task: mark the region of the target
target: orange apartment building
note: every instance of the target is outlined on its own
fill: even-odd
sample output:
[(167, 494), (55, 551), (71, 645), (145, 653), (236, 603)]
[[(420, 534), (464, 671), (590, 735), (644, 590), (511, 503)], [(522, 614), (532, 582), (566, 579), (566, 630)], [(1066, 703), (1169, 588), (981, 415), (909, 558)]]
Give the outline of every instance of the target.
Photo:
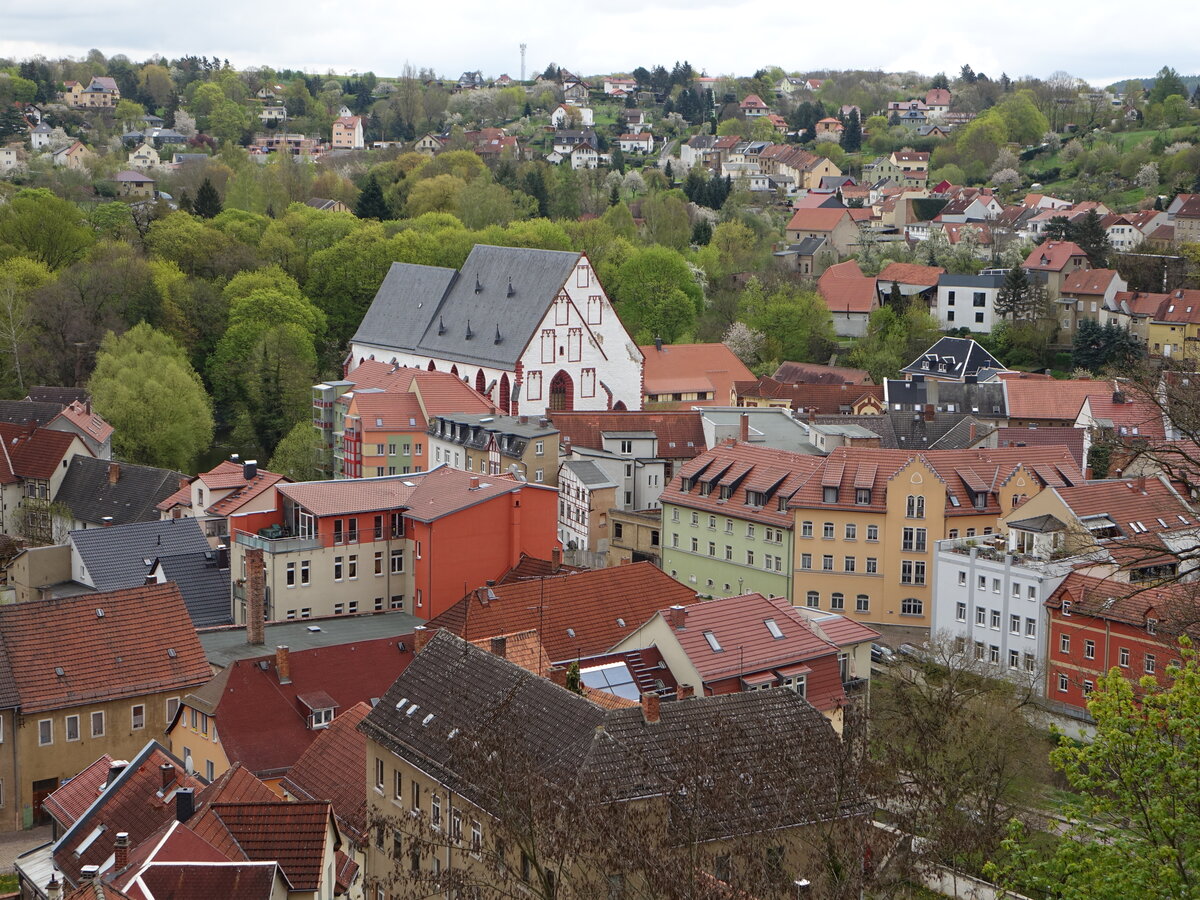
[(1083, 482), (1083, 475), (1067, 448), (1054, 446), (913, 452), (862, 448), (836, 448), (792, 496), (787, 505), (794, 518), (792, 604), (836, 612), (876, 625), (930, 627), (935, 541), (988, 534), (996, 530), (999, 518), (1048, 486), (1070, 486)]

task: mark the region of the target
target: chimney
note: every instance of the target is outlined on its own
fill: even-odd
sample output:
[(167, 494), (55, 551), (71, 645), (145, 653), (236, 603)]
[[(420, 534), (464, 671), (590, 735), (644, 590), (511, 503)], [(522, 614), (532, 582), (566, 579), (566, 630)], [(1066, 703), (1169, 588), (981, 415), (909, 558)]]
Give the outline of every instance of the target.
[(553, 546), (551, 553), (551, 572), (556, 573), (560, 570), (562, 562), (562, 550), (560, 546)]
[(1123, 392), (1119, 390), (1115, 390), (1112, 395), (1112, 402), (1115, 404), (1125, 404), (1125, 396)]
[(974, 444), (977, 438), (977, 427), (975, 422), (971, 422), (969, 425), (969, 443)]
[(179, 479), (179, 490), (187, 490), (190, 486), (190, 479), (186, 476), (181, 476)]
[(742, 413), (739, 418), (739, 441), (743, 443), (749, 443), (749, 415), (746, 413)]
[(126, 868), (129, 863), (130, 839), (128, 832), (119, 832), (116, 836), (114, 844), (114, 870), (120, 871)]
[(1146, 493), (1146, 479), (1145, 475), (1139, 475), (1136, 480), (1135, 487), (1136, 491), (1140, 494)]
[(227, 544), (220, 544), (217, 548), (217, 557), (218, 569), (224, 571), (228, 571), (230, 567), (229, 552)]
[(106, 787), (112, 784), (120, 775), (128, 765), (128, 762), (124, 760), (113, 760), (110, 764), (108, 776), (105, 783)]
[(94, 882), (99, 873), (99, 866), (95, 865), (88, 865), (81, 868), (79, 881), (81, 884)]
[(243, 476), (246, 481), (253, 480), (257, 475), (257, 460), (246, 460), (243, 466)]
[(280, 685), (291, 683), (290, 672), (290, 660), (289, 647), (286, 645), (277, 645), (275, 653), (277, 674)]
[(186, 823), (191, 817), (194, 811), (194, 788), (181, 788), (175, 793), (176, 807), (176, 820), (182, 823)]
[(419, 653), (427, 643), (430, 636), (428, 629), (424, 625), (419, 625), (414, 627), (413, 642), (413, 649), (414, 653)]
[(144, 578), (144, 585), (147, 586), (156, 585), (158, 581), (155, 575), (151, 573), (147, 573)]
[(934, 421), (935, 415), (935, 408), (933, 404), (927, 404), (924, 405), (923, 414), (924, 421), (929, 422)]
[(490, 640), (490, 648), (493, 655), (506, 659), (507, 645), (507, 637), (502, 635), (500, 636), (493, 636)]
[(523, 425), (527, 425), (529, 420), (528, 415), (519, 415), (518, 420), (519, 424)]
[(655, 346), (657, 351), (661, 352), (663, 348), (663, 342), (661, 337), (655, 337)]
[(45, 885), (47, 900), (62, 900), (62, 888), (61, 884), (58, 880), (55, 873), (52, 873), (50, 881)]
[(85, 412), (88, 416), (92, 415), (92, 407), (91, 400), (87, 399), (84, 403)]
[(173, 764), (160, 764), (161, 784), (164, 791), (175, 781), (175, 768)]
[(641, 695), (642, 712), (645, 723), (650, 724), (658, 723), (660, 720), (660, 699), (657, 694), (646, 692)]
[(474, 491), (479, 489), (480, 484), (478, 476), (472, 475), (469, 480), (469, 490)]
[(115, 484), (119, 481), (120, 475), (120, 464), (116, 462), (110, 462), (108, 466), (108, 483), (111, 485)]
[(679, 700), (688, 699), (694, 696), (695, 690), (692, 685), (684, 684), (678, 684), (676, 692), (676, 698)]
[(565, 688), (567, 684), (567, 679), (568, 671), (566, 667), (558, 666), (552, 666), (549, 671), (550, 680), (558, 686)]
[(264, 631), (265, 589), (265, 567), (262, 548), (248, 548), (245, 552), (245, 559), (247, 570), (246, 586), (247, 594), (247, 643), (253, 645), (263, 645), (265, 641)]
[(687, 611), (684, 606), (677, 604), (671, 607), (669, 611), (669, 622), (672, 627), (678, 629), (685, 627), (687, 615)]

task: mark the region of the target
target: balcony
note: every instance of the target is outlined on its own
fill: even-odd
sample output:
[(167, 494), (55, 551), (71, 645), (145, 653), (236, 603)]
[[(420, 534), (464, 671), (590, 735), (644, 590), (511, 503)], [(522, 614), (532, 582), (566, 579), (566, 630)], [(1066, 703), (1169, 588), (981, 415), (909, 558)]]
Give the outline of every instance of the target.
[[(318, 537), (298, 537), (284, 536), (281, 529), (276, 536), (268, 536), (261, 534), (252, 534), (240, 531), (235, 533), (235, 541), (244, 546), (261, 549), (268, 554), (312, 551), (320, 549), (321, 543)], [(269, 528), (262, 531), (270, 531)]]
[(857, 678), (852, 678), (843, 682), (843, 687), (844, 691), (848, 697), (857, 696), (867, 693), (870, 682), (870, 678), (861, 677)]

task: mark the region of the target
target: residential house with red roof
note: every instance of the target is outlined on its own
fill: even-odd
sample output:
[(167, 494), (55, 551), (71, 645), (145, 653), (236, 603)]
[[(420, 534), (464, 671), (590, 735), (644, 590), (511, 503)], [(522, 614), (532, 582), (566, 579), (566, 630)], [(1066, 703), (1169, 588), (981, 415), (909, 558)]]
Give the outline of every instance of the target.
[[(165, 729), (170, 748), (182, 758), (192, 759), (192, 769), (211, 781), (238, 763), (278, 793), (282, 779), (321, 735), (357, 704), (379, 696), (412, 660), (411, 640), (386, 637), (291, 651), (287, 646), (278, 646), (273, 653), (237, 660), (217, 672), (207, 683), (183, 695), (178, 714)], [(333, 797), (312, 797), (329, 801)]]
[(1133, 446), (1162, 441), (1166, 438), (1165, 417), (1158, 405), (1135, 391), (1131, 393), (1124, 390), (1119, 382), (1114, 382), (1112, 394), (1092, 395), (1085, 399), (1075, 420), (1075, 427), (1086, 429), (1085, 453), (1090, 453), (1091, 446), (1098, 441), (1114, 441), (1129, 446)]
[(795, 188), (799, 190), (814, 190), (820, 188), (823, 178), (841, 176), (842, 172), (831, 160), (790, 144), (772, 144), (759, 154), (760, 171), (765, 175), (790, 177)]
[(786, 227), (786, 238), (792, 246), (790, 250), (796, 258), (796, 269), (802, 274), (818, 274), (818, 255), (823, 254), (835, 261), (852, 253), (860, 241), (859, 230), (848, 209), (840, 208), (803, 208), (796, 210)]
[(1194, 644), (1197, 603), (1194, 585), (1170, 584), (1148, 587), (1125, 584), (1076, 572), (1069, 575), (1046, 602), (1050, 625), (1047, 651), (1046, 696), (1074, 708), (1079, 716), (1086, 717), (1088, 697), (1101, 677), (1115, 668), (1133, 684), (1136, 693), (1139, 680), (1147, 676), (1167, 685), (1170, 667), (1182, 665), (1180, 637), (1187, 634)]
[(919, 296), (931, 304), (934, 302), (940, 277), (945, 274), (945, 268), (908, 263), (891, 262), (881, 270), (876, 279), (876, 288), (880, 298), (889, 298), (894, 290), (898, 290), (901, 296), (906, 299)]
[(1076, 243), (1067, 241), (1048, 241), (1038, 246), (1034, 247), (1022, 265), (1026, 274), (1045, 284), (1050, 297), (1056, 300), (1061, 293), (1066, 279), (1073, 273), (1090, 267), (1087, 255)]
[(7, 831), (46, 822), (45, 799), (63, 781), (89, 765), (100, 752), (130, 758), (151, 734), (160, 733), (174, 714), (182, 694), (208, 681), (210, 670), (177, 586), (168, 583), (55, 600), (34, 600), (0, 607), (0, 731), (8, 748), (0, 761), (0, 777), (6, 789), (0, 822)]
[(36, 544), (60, 543), (69, 521), (55, 521), (51, 512), (51, 502), (58, 494), (71, 459), (78, 455), (92, 456), (83, 437), (71, 430), (63, 431), (39, 426), (33, 421), (19, 425), (0, 421), (0, 532), (25, 538)]
[[(837, 641), (818, 624), (819, 620), (804, 614), (783, 597), (769, 599), (757, 593), (701, 601), (687, 606), (663, 608), (616, 647), (620, 650), (656, 649), (677, 681), (703, 696), (780, 688), (794, 691), (808, 701), (841, 731), (842, 711), (849, 701), (845, 685), (851, 683), (854, 690), (864, 690), (870, 675), (869, 644), (880, 636), (877, 630), (837, 615), (823, 617), (827, 626), (835, 619), (842, 620), (834, 631), (844, 644)], [(865, 654), (853, 651), (865, 647)]]
[(1168, 359), (1184, 359), (1194, 362), (1200, 359), (1200, 290), (1188, 289), (1177, 289), (1164, 297), (1150, 318), (1147, 336), (1147, 349), (1152, 356)]
[(485, 382), (478, 371), (473, 388), (461, 379), (456, 365), (446, 372), (400, 366), (369, 359), (355, 367), (352, 376), (314, 386), (313, 417), (322, 470), (336, 478), (409, 473), (431, 468), (425, 435), (431, 417), (448, 414), (496, 413), (496, 406), (486, 397), (496, 386)]
[(460, 270), (394, 262), (351, 341), (346, 379), (367, 359), (455, 373), (483, 390), (503, 414), (541, 414), (546, 410), (640, 408), (643, 358), (614, 310), (588, 257), (582, 253), (478, 244), (471, 251)]
[(445, 628), (467, 641), (482, 642), (496, 636), (536, 630), (549, 662), (556, 665), (609, 652), (662, 607), (695, 603), (696, 591), (674, 580), (650, 563), (643, 562), (609, 568), (557, 574), (516, 582), (500, 583), (471, 590), (457, 603), (428, 622), (428, 634)]
[(1000, 517), (1049, 486), (1081, 484), (1083, 475), (1066, 447), (911, 451), (851, 448), (835, 448), (783, 502), (794, 518), (794, 570), (791, 582), (793, 603), (844, 614), (875, 625), (930, 627), (935, 543), (945, 538), (971, 538), (995, 532)]
[(1067, 347), (1072, 345), (1081, 322), (1086, 321), (1099, 324), (1103, 310), (1111, 308), (1118, 293), (1127, 291), (1128, 284), (1115, 269), (1081, 269), (1069, 273), (1063, 280), (1056, 303), (1060, 328), (1057, 337), (1057, 342)]
[(1010, 425), (1016, 427), (1074, 427), (1085, 400), (1091, 397), (1110, 397), (1116, 387), (1113, 381), (1087, 378), (1056, 380), (1026, 372), (1002, 372), (997, 377), (1003, 382)]
[(241, 461), (235, 453), (233, 458), (223, 461), (213, 468), (181, 483), (178, 490), (160, 502), (157, 507), (161, 519), (195, 518), (203, 525), (205, 535), (214, 548), (229, 543), (230, 522), (238, 517), (258, 514), (272, 510), (276, 504), (275, 491), (278, 486), (289, 481), (285, 476), (259, 469), (256, 460)]
[(925, 99), (928, 114), (932, 117), (936, 117), (941, 116), (948, 112), (951, 104), (952, 98), (951, 92), (947, 89), (941, 88), (933, 88), (927, 92)]
[(876, 290), (876, 279), (864, 275), (856, 260), (848, 260), (828, 267), (821, 275), (816, 290), (825, 302), (833, 318), (835, 334), (842, 337), (861, 337), (865, 335), (870, 314), (878, 305), (878, 296)]
[(458, 600), (469, 587), (499, 576), (519, 561), (522, 553), (546, 559), (556, 547), (557, 490), (506, 476), (475, 475), (442, 466), (425, 473), (279, 485), (273, 510), (237, 517), (232, 524), (231, 564), (234, 577), (234, 614), (236, 624), (246, 622), (251, 560), (260, 559), (263, 567), (265, 615), (268, 620), (289, 620), (397, 609), (428, 619)]
[(760, 376), (757, 380), (737, 383), (737, 406), (742, 407), (769, 407), (788, 408), (807, 415), (876, 415), (886, 409), (883, 386), (867, 384), (819, 384), (809, 383), (787, 384), (768, 376)]
[(743, 117), (748, 118), (765, 116), (770, 112), (770, 108), (755, 94), (749, 94), (738, 105), (739, 112)]
[(791, 597), (793, 538), (793, 521), (786, 502), (823, 463), (819, 457), (731, 441), (717, 446), (683, 466), (662, 494), (663, 522), (663, 570), (703, 595), (726, 596), (757, 592), (769, 597)]
[[(693, 410), (656, 410), (647, 412), (620, 411), (602, 412), (549, 412), (548, 417), (559, 430), (563, 457), (576, 453), (594, 458), (598, 453), (615, 455), (624, 459), (638, 470), (655, 469), (661, 464), (662, 477), (654, 493), (656, 497), (678, 466), (704, 452), (707, 448), (701, 413)], [(640, 502), (636, 496), (631, 499), (631, 506), (638, 509)], [(637, 491), (636, 483), (622, 488)], [(654, 486), (647, 483), (643, 486), (648, 489)]]
[(735, 397), (734, 381), (753, 379), (753, 375), (743, 362), (724, 343), (668, 344), (658, 343), (639, 347), (645, 359), (643, 397), (644, 405), (656, 404), (655, 409), (685, 408), (734, 405)]
[(333, 121), (331, 136), (331, 148), (336, 149), (356, 150), (365, 148), (362, 119), (358, 116), (341, 116)]
[(1174, 240), (1178, 243), (1191, 243), (1200, 242), (1200, 194), (1179, 194), (1168, 209), (1169, 224), (1174, 227)]

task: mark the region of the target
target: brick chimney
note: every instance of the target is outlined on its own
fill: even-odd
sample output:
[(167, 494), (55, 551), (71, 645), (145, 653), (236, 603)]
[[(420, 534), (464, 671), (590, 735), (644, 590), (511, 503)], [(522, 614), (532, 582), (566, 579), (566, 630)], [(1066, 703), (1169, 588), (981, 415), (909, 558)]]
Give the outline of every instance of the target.
[(88, 865), (81, 868), (79, 880), (80, 884), (89, 883), (95, 881), (99, 873), (99, 866), (95, 865)]
[(1136, 491), (1140, 494), (1146, 493), (1146, 475), (1139, 475), (1136, 480), (1135, 485)]
[(975, 422), (971, 422), (969, 425), (969, 443), (974, 444), (977, 439), (977, 426)]
[(185, 490), (189, 488), (191, 483), (190, 479), (186, 476), (180, 476), (179, 481), (179, 490)]
[(119, 832), (116, 836), (114, 844), (114, 869), (119, 872), (129, 865), (130, 839), (128, 832)]
[(676, 604), (671, 607), (669, 611), (669, 622), (672, 627), (678, 629), (685, 627), (686, 623), (687, 613), (686, 607)]
[(413, 642), (413, 647), (414, 653), (419, 653), (427, 643), (431, 635), (426, 627), (422, 625), (419, 625), (414, 627)]
[(551, 551), (551, 572), (556, 573), (560, 570), (562, 563), (562, 550), (560, 546), (554, 546)]
[(507, 647), (507, 637), (502, 635), (500, 636), (493, 636), (490, 640), (490, 648), (493, 655), (506, 659)]
[(676, 696), (678, 700), (688, 699), (694, 696), (695, 690), (692, 685), (684, 684), (678, 684), (676, 692)]
[(290, 672), (290, 658), (289, 647), (286, 645), (277, 645), (275, 653), (277, 674), (280, 685), (291, 683)]
[(261, 645), (265, 644), (264, 627), (265, 603), (265, 566), (262, 548), (250, 548), (245, 551), (245, 559), (247, 570), (246, 584), (247, 598), (247, 643), (254, 645)]
[(923, 415), (924, 421), (929, 422), (934, 421), (935, 415), (935, 408), (933, 404), (925, 404), (923, 410)]
[(478, 476), (472, 475), (469, 480), (469, 490), (475, 491), (479, 489), (480, 484)]
[(650, 724), (658, 723), (660, 720), (660, 697), (656, 694), (647, 692), (641, 694), (641, 702), (642, 712), (645, 723)]
[(558, 686), (565, 688), (567, 684), (567, 678), (568, 672), (567, 668), (559, 666), (551, 667), (549, 672), (550, 680)]
[(749, 443), (749, 415), (746, 413), (741, 413), (739, 419), (739, 441), (743, 443)]
[(120, 464), (116, 462), (110, 462), (108, 466), (108, 484), (113, 485), (119, 481), (120, 475)]
[(160, 766), (161, 782), (161, 786), (164, 791), (175, 781), (175, 768), (173, 764), (163, 764)]

